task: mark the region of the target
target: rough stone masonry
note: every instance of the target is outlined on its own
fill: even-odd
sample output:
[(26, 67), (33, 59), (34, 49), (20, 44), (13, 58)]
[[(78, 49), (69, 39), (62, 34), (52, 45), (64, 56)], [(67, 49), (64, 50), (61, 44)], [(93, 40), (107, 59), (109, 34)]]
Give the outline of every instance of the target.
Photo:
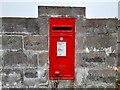
[(115, 68), (119, 63), (117, 65), (117, 63), (119, 59), (119, 54), (120, 50), (118, 49), (120, 45), (119, 46), (119, 41), (120, 39), (118, 34), (120, 31), (119, 32), (120, 27), (119, 26), (118, 19), (116, 18), (91, 19), (87, 19), (85, 15), (85, 7), (69, 7), (43, 6), (39, 6), (38, 9), (38, 17), (36, 18), (28, 18), (6, 17), (2, 17), (0, 20), (0, 74), (1, 78), (0, 79), (1, 80), (0, 85), (3, 88), (54, 88), (56, 82), (53, 80), (49, 80), (49, 24), (49, 18), (52, 17), (72, 17), (76, 18), (75, 45), (75, 79), (74, 81), (68, 80), (59, 80), (57, 84), (58, 89), (59, 88), (71, 88), (69, 87), (76, 88), (114, 88), (115, 86), (116, 73)]

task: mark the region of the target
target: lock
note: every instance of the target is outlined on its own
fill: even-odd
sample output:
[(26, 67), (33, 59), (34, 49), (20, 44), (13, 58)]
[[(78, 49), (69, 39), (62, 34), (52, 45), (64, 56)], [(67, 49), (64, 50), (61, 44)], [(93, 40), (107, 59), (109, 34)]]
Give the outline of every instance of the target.
[(49, 76), (50, 80), (54, 80), (58, 79), (63, 80), (73, 80), (75, 75), (74, 74), (74, 69), (75, 53), (75, 18), (50, 18), (49, 22), (50, 28), (50, 37), (49, 46), (50, 44), (49, 49), (49, 61), (50, 65)]
[(61, 35), (60, 40), (61, 41), (63, 41), (63, 37)]

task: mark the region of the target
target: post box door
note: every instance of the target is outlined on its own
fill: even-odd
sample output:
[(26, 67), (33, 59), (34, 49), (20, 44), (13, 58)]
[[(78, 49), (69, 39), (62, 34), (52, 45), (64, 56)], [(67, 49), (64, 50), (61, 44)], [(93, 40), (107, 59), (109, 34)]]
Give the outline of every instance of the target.
[[(56, 79), (67, 80), (74, 79), (74, 64), (75, 42), (75, 19), (71, 18), (54, 18), (50, 19), (50, 26), (51, 24), (50, 29), (51, 29), (50, 32), (50, 49), (49, 53), (50, 67), (50, 79)], [(62, 23), (57, 24), (56, 21)], [(56, 27), (56, 32), (54, 31), (55, 29)], [(55, 24), (54, 22), (55, 20)], [(67, 26), (66, 24), (67, 22)], [(54, 26), (54, 30), (53, 28)]]

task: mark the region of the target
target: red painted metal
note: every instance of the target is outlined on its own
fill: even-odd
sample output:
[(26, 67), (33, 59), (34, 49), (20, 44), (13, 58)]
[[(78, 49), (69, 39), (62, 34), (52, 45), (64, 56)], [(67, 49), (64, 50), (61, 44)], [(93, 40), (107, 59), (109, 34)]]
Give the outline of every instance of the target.
[(74, 75), (74, 67), (75, 51), (75, 18), (50, 18), (50, 34), (49, 51), (49, 64), (50, 62), (49, 78), (51, 80), (57, 80), (55, 79), (62, 80), (73, 80), (75, 76)]

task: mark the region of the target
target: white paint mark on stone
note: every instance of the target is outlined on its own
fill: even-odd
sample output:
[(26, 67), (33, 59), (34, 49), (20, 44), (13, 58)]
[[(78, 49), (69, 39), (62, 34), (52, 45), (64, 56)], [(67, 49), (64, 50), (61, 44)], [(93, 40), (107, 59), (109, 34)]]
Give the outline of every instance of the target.
[(109, 53), (115, 53), (115, 50), (112, 51), (112, 47), (105, 48), (103, 47), (100, 49), (95, 48), (97, 47), (88, 47), (90, 48), (87, 47), (79, 52), (83, 53), (87, 53), (94, 52), (104, 51), (108, 57), (109, 55)]
[(77, 84), (80, 85), (82, 84), (80, 83), (83, 83), (86, 78), (87, 78), (89, 69), (88, 68), (84, 68), (80, 67), (78, 68), (76, 68), (76, 76)]
[(87, 54), (88, 53), (90, 52), (87, 46), (85, 50)]
[(102, 49), (105, 51), (107, 56), (109, 56), (109, 53), (112, 53), (112, 47), (110, 47)]

